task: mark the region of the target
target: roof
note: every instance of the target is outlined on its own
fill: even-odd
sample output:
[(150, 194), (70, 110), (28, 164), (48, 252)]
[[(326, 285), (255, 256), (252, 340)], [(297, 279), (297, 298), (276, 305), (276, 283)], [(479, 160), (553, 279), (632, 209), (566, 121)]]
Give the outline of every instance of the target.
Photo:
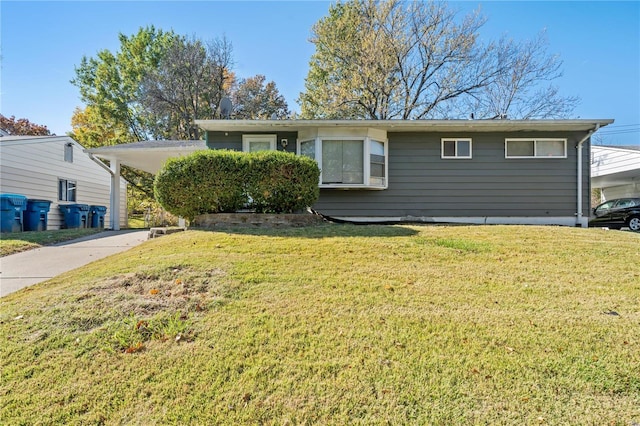
[(18, 145), (53, 143), (72, 143), (82, 150), (85, 148), (79, 143), (69, 136), (65, 135), (57, 136), (59, 135), (32, 136), (30, 135), (9, 135), (5, 136), (0, 136), (0, 147), (6, 147)]
[(640, 151), (640, 145), (594, 145), (593, 148), (610, 148), (622, 150), (636, 151)]
[[(348, 128), (369, 128), (383, 130), (390, 132), (506, 132), (529, 131), (580, 131), (587, 132), (613, 123), (613, 119), (579, 119), (575, 120), (194, 120), (201, 129), (209, 131), (246, 132), (255, 132), (296, 131), (321, 127)], [(194, 140), (180, 141), (173, 140), (163, 141), (153, 140), (89, 149), (87, 153), (106, 160), (117, 160), (126, 165), (155, 174), (169, 158), (185, 155), (195, 151), (207, 149), (205, 141)]]
[(185, 155), (200, 150), (207, 149), (205, 141), (197, 140), (165, 140), (161, 141), (155, 140), (146, 141), (95, 148), (85, 150), (88, 154), (111, 161), (117, 159), (123, 164), (151, 173), (156, 173), (169, 158)]
[(411, 132), (426, 131), (437, 132), (441, 131), (458, 132), (466, 131), (483, 132), (506, 131), (588, 131), (593, 130), (596, 126), (603, 127), (614, 122), (614, 119), (576, 119), (574, 120), (195, 120), (195, 124), (204, 130), (213, 131), (294, 131), (307, 128), (328, 127), (359, 127), (374, 128), (391, 132)]

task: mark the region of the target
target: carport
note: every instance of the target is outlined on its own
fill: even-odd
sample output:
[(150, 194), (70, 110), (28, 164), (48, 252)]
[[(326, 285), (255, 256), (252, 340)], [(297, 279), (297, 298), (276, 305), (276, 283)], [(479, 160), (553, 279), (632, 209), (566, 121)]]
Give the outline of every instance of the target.
[(601, 202), (617, 198), (640, 197), (640, 146), (600, 146), (596, 145), (592, 147), (591, 182), (592, 188), (602, 189), (601, 196)]
[(120, 210), (120, 191), (119, 184), (121, 172), (121, 164), (153, 174), (157, 173), (168, 159), (183, 156), (201, 150), (207, 149), (206, 142), (201, 140), (173, 141), (159, 141), (151, 140), (89, 149), (84, 150), (90, 156), (109, 161), (109, 167), (111, 174), (110, 206), (111, 222), (114, 230), (119, 230), (119, 221), (113, 215)]

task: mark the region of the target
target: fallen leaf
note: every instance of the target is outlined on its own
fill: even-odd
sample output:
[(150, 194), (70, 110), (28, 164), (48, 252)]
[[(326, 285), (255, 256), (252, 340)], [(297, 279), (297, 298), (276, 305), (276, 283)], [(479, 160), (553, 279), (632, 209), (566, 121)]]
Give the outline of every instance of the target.
[(129, 353), (134, 353), (142, 351), (144, 347), (142, 344), (143, 343), (139, 343), (131, 346), (125, 350), (125, 353), (131, 354)]
[(179, 278), (175, 280), (175, 284), (178, 285), (182, 284), (182, 280)]
[(159, 293), (159, 290), (154, 288), (155, 289), (152, 289), (148, 292), (152, 295), (155, 295)]

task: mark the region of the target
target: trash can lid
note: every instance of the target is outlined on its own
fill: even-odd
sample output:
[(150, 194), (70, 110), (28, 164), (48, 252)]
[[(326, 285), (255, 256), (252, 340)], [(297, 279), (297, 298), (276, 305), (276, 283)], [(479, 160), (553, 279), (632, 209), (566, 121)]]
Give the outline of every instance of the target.
[(2, 205), (10, 204), (16, 206), (22, 206), (26, 205), (27, 197), (19, 194), (5, 193), (4, 194), (0, 194), (0, 200), (2, 200)]

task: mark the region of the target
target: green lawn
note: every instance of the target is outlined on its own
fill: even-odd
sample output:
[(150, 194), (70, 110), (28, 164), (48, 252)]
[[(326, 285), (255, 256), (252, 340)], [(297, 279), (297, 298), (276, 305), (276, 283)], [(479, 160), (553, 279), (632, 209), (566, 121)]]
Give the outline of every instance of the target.
[(189, 231), (162, 237), (0, 300), (2, 379), (0, 383), (0, 424), (446, 424), (521, 424), (632, 425), (640, 421), (640, 234), (557, 227), (484, 226), (469, 227), (328, 225), (305, 229), (232, 231), (228, 232)]
[(40, 247), (70, 240), (103, 231), (102, 229), (92, 228), (86, 228), (84, 229), (73, 229), (42, 231), (34, 231), (14, 233), (2, 233), (0, 237), (0, 257)]

